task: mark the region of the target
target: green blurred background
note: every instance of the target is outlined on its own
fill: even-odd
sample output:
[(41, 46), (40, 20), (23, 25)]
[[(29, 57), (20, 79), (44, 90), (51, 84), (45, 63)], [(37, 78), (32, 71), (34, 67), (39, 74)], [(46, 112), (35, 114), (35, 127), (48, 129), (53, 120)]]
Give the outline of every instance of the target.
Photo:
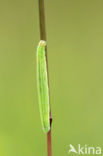
[[(52, 130), (52, 142), (53, 156), (68, 156), (69, 144), (76, 145), (80, 143), (82, 145), (103, 146), (103, 68), (103, 0), (57, 0), (47, 1), (45, 0), (46, 22), (48, 49), (49, 72), (50, 82), (50, 96), (51, 100), (53, 121)], [(36, 73), (36, 48), (39, 41), (39, 31), (38, 0), (0, 0), (0, 156), (46, 156), (46, 136), (42, 130), (39, 111), (37, 92)]]

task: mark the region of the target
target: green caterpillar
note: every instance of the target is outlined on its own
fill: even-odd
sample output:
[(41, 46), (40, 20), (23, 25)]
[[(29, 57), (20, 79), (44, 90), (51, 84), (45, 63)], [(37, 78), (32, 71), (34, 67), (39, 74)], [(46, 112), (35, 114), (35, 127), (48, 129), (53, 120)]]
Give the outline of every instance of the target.
[(41, 120), (43, 128), (43, 130), (45, 133), (49, 132), (50, 128), (49, 114), (50, 110), (49, 105), (49, 91), (48, 84), (47, 71), (46, 62), (45, 51), (46, 41), (41, 40), (39, 43), (39, 44), (37, 48), (37, 71), (38, 79), (37, 77), (38, 82), (38, 86), (39, 102), (40, 110)]

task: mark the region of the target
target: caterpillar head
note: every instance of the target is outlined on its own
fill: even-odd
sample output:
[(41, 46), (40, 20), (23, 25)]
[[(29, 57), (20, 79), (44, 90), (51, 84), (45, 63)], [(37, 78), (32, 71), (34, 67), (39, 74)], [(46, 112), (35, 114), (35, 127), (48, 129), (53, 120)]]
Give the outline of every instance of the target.
[(40, 58), (44, 58), (45, 54), (45, 51), (46, 41), (42, 40), (41, 39), (38, 45), (37, 52), (38, 50), (38, 56), (40, 56)]
[(39, 45), (39, 46), (44, 47), (46, 46), (46, 41), (42, 40), (40, 40)]

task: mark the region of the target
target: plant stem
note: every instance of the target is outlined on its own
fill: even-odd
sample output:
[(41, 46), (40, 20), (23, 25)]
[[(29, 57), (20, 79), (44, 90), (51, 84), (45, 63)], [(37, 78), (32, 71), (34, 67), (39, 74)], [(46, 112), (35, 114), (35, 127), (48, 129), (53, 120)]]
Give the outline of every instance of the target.
[[(45, 11), (44, 4), (44, 0), (38, 0), (39, 4), (39, 16), (40, 30), (40, 38), (41, 40), (45, 40), (46, 42), (46, 35), (45, 20)], [(52, 156), (51, 140), (51, 127), (50, 130), (47, 134), (47, 146), (48, 156)], [(50, 96), (50, 90), (49, 81), (48, 66), (48, 62), (47, 51), (47, 47), (46, 45), (45, 54), (46, 58), (47, 70), (48, 81), (49, 93), (49, 98)], [(51, 126), (52, 121), (51, 112), (51, 106), (50, 108), (50, 128)], [(50, 100), (49, 103), (50, 105)]]

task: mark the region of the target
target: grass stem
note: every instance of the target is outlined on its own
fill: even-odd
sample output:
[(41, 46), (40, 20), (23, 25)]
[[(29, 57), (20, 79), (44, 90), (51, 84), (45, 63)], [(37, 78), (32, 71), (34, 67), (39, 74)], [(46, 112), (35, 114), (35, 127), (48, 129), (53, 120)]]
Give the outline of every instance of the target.
[[(39, 17), (40, 31), (40, 40), (45, 40), (46, 42), (46, 34), (45, 19), (45, 11), (44, 4), (44, 0), (38, 0), (39, 4)], [(50, 130), (47, 134), (47, 148), (48, 156), (52, 156), (52, 151), (51, 136), (51, 128)], [(46, 45), (45, 53), (46, 57), (47, 71), (48, 80), (49, 94), (49, 98), (50, 96), (50, 90), (49, 81), (48, 66), (48, 60), (47, 51), (47, 47)], [(51, 111), (51, 106), (50, 108), (50, 127), (52, 122)], [(50, 105), (50, 100), (49, 103)]]

